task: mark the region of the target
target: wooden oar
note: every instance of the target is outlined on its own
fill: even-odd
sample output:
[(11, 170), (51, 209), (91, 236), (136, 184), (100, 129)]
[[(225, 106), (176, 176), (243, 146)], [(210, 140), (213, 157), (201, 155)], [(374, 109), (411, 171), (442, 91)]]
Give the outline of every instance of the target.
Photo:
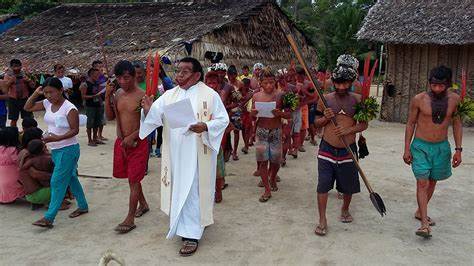
[[(375, 207), (382, 217), (386, 213), (386, 209), (383, 201), (379, 194), (373, 191), (372, 187), (371, 187), (365, 174), (361, 168), (358, 161), (356, 156), (342, 136), (340, 139), (344, 145), (346, 149), (351, 156), (354, 163), (363, 180), (364, 183), (370, 194), (370, 199)], [(290, 44), (299, 62), (305, 70), (307, 76), (316, 90), (322, 102), (324, 108), (328, 108), (327, 102), (320, 88), (309, 71), (308, 67), (299, 50), (294, 39), (290, 33), (283, 28), (283, 29)], [(337, 126), (337, 122), (334, 117), (331, 120), (334, 126)]]

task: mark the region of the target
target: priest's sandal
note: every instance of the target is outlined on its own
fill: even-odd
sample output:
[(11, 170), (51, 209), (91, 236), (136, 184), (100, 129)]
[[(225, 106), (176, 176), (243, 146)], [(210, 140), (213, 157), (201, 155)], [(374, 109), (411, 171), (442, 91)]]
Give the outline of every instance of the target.
[(197, 251), (198, 247), (198, 242), (196, 241), (185, 240), (183, 243), (183, 245), (179, 252), (180, 255), (184, 257), (190, 256), (194, 254)]

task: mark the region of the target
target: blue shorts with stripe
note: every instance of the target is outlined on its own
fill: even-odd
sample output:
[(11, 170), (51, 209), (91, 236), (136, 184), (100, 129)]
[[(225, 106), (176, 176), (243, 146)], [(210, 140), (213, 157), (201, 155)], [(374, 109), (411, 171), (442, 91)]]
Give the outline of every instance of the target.
[[(318, 153), (318, 178), (317, 193), (327, 193), (334, 187), (334, 183), (336, 183), (336, 189), (343, 194), (354, 194), (360, 192), (360, 187), (358, 171), (348, 151), (344, 148), (335, 148), (324, 140), (321, 140)], [(356, 155), (357, 153), (357, 147), (355, 143), (349, 146)]]

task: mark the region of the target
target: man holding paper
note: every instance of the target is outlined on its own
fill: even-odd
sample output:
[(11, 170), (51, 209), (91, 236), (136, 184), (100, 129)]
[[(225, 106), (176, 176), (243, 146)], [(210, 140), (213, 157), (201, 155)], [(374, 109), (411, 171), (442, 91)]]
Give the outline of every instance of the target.
[(259, 77), (262, 90), (253, 96), (253, 109), (251, 113), (252, 117), (257, 117), (256, 126), (256, 135), (257, 141), (255, 145), (258, 169), (265, 191), (258, 201), (265, 202), (271, 198), (271, 191), (278, 191), (276, 178), (282, 159), (282, 118), (287, 119), (291, 118), (291, 112), (283, 112), (282, 94), (276, 90), (276, 80), (274, 75), (270, 69), (263, 69)]
[[(177, 87), (167, 91), (153, 103), (151, 97), (145, 96), (142, 101), (142, 111), (139, 135), (142, 140), (157, 127), (163, 126), (163, 135), (161, 181), (161, 209), (170, 216), (170, 228), (167, 236), (168, 240), (176, 235), (182, 237), (183, 245), (179, 252), (183, 256), (190, 256), (196, 251), (205, 227), (213, 223), (213, 210), (217, 156), (225, 129), (230, 121), (219, 94), (203, 83), (203, 72), (201, 64), (196, 59), (188, 57), (180, 61), (176, 75)], [(192, 110), (192, 115), (188, 114)]]

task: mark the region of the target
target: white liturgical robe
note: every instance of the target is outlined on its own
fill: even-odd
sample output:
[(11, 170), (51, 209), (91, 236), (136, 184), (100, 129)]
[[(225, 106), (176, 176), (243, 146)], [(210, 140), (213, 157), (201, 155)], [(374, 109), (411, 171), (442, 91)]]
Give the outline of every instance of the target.
[[(229, 117), (218, 93), (201, 82), (199, 82), (186, 90), (182, 89), (178, 86), (166, 92), (154, 102), (146, 117), (142, 110), (139, 137), (144, 140), (156, 127), (163, 126), (162, 164), (160, 177), (161, 189), (161, 208), (170, 218), (169, 232), (166, 238), (171, 238), (176, 235), (187, 238), (200, 239), (205, 227), (213, 223), (213, 209), (215, 188), (216, 168), (217, 157), (224, 132), (229, 122)], [(186, 99), (190, 99), (196, 120), (207, 124), (207, 131), (199, 134), (190, 131), (186, 128), (178, 128), (172, 129), (168, 126), (164, 113), (164, 106)]]

